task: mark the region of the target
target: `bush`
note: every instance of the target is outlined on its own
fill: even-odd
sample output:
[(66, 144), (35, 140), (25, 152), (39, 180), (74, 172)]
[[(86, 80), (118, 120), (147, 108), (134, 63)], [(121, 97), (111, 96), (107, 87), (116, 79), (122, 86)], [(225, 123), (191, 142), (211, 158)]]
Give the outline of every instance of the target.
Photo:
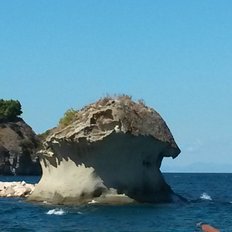
[(22, 114), (21, 108), (21, 105), (19, 101), (17, 100), (6, 100), (0, 99), (0, 120), (3, 121), (12, 121), (16, 119), (18, 119), (16, 118)]
[(77, 111), (72, 108), (68, 110), (67, 110), (64, 115), (63, 118), (61, 118), (59, 122), (59, 126), (63, 128), (64, 127), (65, 127), (71, 123), (75, 120)]

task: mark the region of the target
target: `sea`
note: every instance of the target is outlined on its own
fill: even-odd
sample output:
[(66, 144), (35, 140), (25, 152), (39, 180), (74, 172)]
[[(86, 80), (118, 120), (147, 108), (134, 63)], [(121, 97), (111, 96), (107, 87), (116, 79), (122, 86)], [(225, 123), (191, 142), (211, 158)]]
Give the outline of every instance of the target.
[[(152, 204), (110, 205), (103, 205), (91, 204), (83, 206), (68, 206), (30, 203), (21, 198), (0, 198), (0, 232), (10, 231), (15, 232), (17, 231), (22, 232), (43, 232), (58, 231), (67, 232), (71, 231), (80, 232), (196, 232), (201, 230), (196, 228), (196, 224), (200, 222), (208, 223), (218, 228), (222, 232), (232, 232), (232, 174), (214, 173), (164, 173), (165, 178), (174, 191), (187, 200), (176, 199), (174, 203)], [(12, 176), (8, 177), (0, 176), (0, 181), (19, 181), (23, 180), (30, 183), (38, 183), (39, 177)]]

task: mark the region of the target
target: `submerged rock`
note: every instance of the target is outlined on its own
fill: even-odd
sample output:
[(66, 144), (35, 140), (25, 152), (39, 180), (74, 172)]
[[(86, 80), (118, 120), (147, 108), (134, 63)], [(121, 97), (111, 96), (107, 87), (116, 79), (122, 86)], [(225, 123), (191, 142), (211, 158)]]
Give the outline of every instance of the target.
[(173, 138), (171, 133), (166, 124), (159, 114), (153, 109), (146, 106), (141, 102), (137, 103), (133, 101), (127, 96), (122, 96), (117, 98), (104, 98), (76, 112), (75, 118), (69, 125), (63, 128), (58, 128), (49, 136), (44, 144), (44, 150), (40, 152), (43, 175), (35, 190), (29, 199), (36, 201), (45, 201), (58, 204), (75, 204), (91, 202), (109, 203), (138, 201), (141, 202), (163, 202), (171, 200), (172, 190), (165, 181), (160, 171), (160, 168), (163, 157), (175, 157), (181, 152)]

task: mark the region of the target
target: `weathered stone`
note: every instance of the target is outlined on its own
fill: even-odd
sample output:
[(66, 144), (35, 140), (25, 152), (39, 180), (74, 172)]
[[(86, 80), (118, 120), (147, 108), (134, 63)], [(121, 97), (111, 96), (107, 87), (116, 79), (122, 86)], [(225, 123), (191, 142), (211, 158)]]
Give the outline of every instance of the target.
[(36, 157), (36, 152), (39, 142), (38, 138), (32, 129), (20, 118), (12, 122), (0, 122), (0, 175), (41, 175), (41, 169), (39, 161)]
[(172, 191), (168, 184), (164, 180), (160, 171), (160, 167), (163, 157), (171, 157), (175, 158), (181, 151), (176, 144), (169, 129), (164, 121), (155, 110), (146, 106), (142, 103), (133, 102), (128, 96), (123, 96), (115, 99), (109, 98), (101, 100), (84, 108), (76, 113), (76, 119), (69, 125), (64, 128), (58, 128), (49, 136), (44, 144), (44, 150), (40, 152), (43, 175), (33, 194), (28, 198), (31, 200), (63, 204), (76, 204), (95, 201), (97, 202), (110, 203), (117, 201), (115, 195), (110, 193), (112, 187), (124, 202), (138, 201), (143, 202), (163, 202), (171, 200)]
[(25, 183), (24, 181), (22, 182), (0, 182), (0, 197), (28, 197), (34, 190), (35, 186), (32, 184)]

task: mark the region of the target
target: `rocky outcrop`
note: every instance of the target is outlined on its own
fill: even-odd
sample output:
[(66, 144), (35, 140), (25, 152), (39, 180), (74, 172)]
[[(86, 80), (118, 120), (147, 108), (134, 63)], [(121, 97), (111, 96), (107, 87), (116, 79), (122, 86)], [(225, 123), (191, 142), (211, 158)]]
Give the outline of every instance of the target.
[(20, 117), (15, 120), (10, 122), (5, 121), (0, 122), (0, 175), (37, 175), (41, 174), (41, 167), (38, 158), (36, 154), (36, 150), (39, 144), (39, 140), (36, 135), (31, 128), (31, 127), (26, 124)]
[(131, 202), (135, 201), (144, 202), (163, 202), (170, 201), (172, 196), (172, 190), (165, 181), (160, 171), (160, 168), (163, 157), (171, 157), (175, 158), (181, 151), (176, 144), (169, 129), (164, 121), (155, 110), (146, 106), (141, 101), (137, 103), (132, 101), (130, 97), (126, 96), (122, 96), (117, 98), (105, 98), (80, 110), (76, 113), (75, 118), (69, 125), (64, 128), (58, 128), (49, 136), (44, 144), (44, 150), (40, 151), (43, 174), (41, 179), (29, 199), (36, 201), (46, 201), (57, 204), (76, 204), (88, 202), (112, 203), (119, 202)]
[(0, 197), (27, 197), (33, 192), (35, 187), (34, 184), (29, 184), (23, 181), (21, 182), (0, 182)]

